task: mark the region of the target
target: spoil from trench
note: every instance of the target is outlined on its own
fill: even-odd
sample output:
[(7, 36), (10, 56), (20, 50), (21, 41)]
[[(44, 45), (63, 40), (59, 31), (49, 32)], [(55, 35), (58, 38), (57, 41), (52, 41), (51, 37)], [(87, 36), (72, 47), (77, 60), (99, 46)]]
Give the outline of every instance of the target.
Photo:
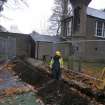
[[(70, 88), (71, 87), (67, 85), (63, 80), (59, 81), (52, 80), (50, 75), (44, 71), (40, 69), (36, 68), (34, 69), (30, 69), (30, 67), (25, 64), (24, 64), (21, 62), (15, 62), (16, 66), (13, 68), (22, 80), (27, 82), (33, 85), (34, 85), (35, 89), (37, 89), (38, 90), (37, 95), (40, 99), (41, 100), (46, 104), (44, 105), (100, 105), (97, 102), (91, 99), (90, 99), (86, 96), (82, 94), (77, 91), (76, 92), (74, 88), (74, 90)], [(51, 83), (48, 81), (52, 81)]]

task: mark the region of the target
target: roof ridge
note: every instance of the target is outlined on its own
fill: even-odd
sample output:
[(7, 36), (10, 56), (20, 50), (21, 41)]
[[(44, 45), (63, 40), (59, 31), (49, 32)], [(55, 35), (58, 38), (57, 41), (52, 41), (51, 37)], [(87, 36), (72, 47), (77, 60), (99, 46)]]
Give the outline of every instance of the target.
[(99, 9), (94, 8), (90, 7), (86, 7), (94, 10), (95, 10), (99, 12), (101, 12), (105, 13), (105, 12)]
[(89, 15), (97, 18), (104, 19), (105, 21), (105, 12), (102, 11), (94, 8), (88, 7), (87, 10), (87, 15)]

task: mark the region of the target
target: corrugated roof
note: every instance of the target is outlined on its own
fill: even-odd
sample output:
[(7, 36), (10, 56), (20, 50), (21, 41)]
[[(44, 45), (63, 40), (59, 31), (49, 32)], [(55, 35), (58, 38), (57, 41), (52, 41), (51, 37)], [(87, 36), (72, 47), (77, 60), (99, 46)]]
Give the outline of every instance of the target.
[(36, 35), (38, 34), (32, 34), (31, 36), (34, 41), (38, 41), (49, 42), (59, 42), (60, 40), (61, 39), (57, 36), (53, 36), (45, 35), (38, 35), (40, 34)]
[(97, 18), (104, 19), (105, 19), (105, 12), (103, 12), (103, 11), (92, 8), (88, 7), (87, 10), (87, 15), (89, 15)]

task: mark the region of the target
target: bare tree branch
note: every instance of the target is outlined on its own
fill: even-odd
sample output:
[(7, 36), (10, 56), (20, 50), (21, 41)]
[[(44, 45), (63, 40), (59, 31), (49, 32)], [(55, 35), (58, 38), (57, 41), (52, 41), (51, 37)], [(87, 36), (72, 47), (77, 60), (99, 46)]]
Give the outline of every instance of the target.
[[(71, 7), (69, 3), (68, 5), (69, 1), (70, 0), (55, 0), (55, 6), (53, 10), (53, 14), (51, 16), (49, 20), (50, 22), (49, 30), (54, 32), (51, 33), (57, 34), (57, 35), (61, 33), (59, 31), (61, 27), (61, 21), (64, 17), (68, 17), (69, 14), (70, 16), (71, 11)], [(68, 7), (65, 6), (66, 4), (67, 6)]]

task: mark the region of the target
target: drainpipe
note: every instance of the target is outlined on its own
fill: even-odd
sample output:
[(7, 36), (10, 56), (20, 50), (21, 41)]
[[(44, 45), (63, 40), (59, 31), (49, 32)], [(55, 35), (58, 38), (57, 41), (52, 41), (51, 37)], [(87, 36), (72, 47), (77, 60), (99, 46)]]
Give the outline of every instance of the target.
[(38, 54), (40, 52), (38, 51), (39, 49), (39, 41), (37, 41), (36, 44), (36, 59), (39, 59), (38, 55), (39, 56)]
[(54, 56), (56, 49), (57, 44), (54, 42), (52, 42), (52, 56)]

